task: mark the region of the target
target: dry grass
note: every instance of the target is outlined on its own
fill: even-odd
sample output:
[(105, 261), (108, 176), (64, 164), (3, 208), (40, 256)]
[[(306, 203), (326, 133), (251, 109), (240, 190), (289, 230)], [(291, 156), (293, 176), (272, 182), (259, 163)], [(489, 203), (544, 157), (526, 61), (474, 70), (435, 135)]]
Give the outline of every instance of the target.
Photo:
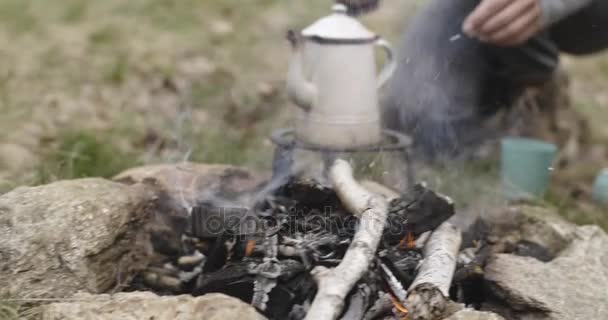
[(26, 303), (12, 300), (8, 299), (0, 299), (0, 320), (35, 320), (41, 318), (41, 309), (39, 305), (35, 306), (30, 302)]
[[(11, 156), (0, 157), (0, 191), (17, 185), (41, 182), (37, 168), (61, 167), (70, 159), (56, 159), (67, 132), (86, 132), (97, 136), (98, 141), (124, 153), (138, 153), (140, 163), (175, 161), (188, 157), (194, 161), (244, 164), (267, 169), (272, 149), (266, 138), (271, 129), (288, 123), (288, 104), (283, 91), (285, 71), (290, 50), (284, 38), (287, 29), (301, 27), (328, 11), (329, 1), (231, 0), (171, 0), (93, 1), (66, 0), (59, 2), (11, 0), (0, 0), (0, 92), (0, 144), (17, 145), (29, 160), (17, 165)], [(400, 13), (387, 7), (384, 12), (366, 20), (377, 30), (395, 35), (398, 24), (389, 23)], [(80, 176), (79, 172), (67, 173), (51, 172), (57, 178)]]
[[(0, 0), (0, 56), (3, 62), (0, 66), (0, 143), (18, 144), (45, 163), (64, 143), (62, 139), (66, 131), (85, 131), (98, 136), (99, 142), (127, 152), (135, 151), (142, 156), (140, 162), (155, 162), (181, 159), (187, 155), (198, 161), (261, 164), (271, 151), (263, 136), (285, 108), (285, 99), (281, 90), (284, 68), (289, 50), (283, 39), (285, 30), (295, 22), (287, 18), (286, 12), (293, 12), (301, 22), (320, 12), (313, 9), (323, 1), (310, 1), (309, 11), (303, 3), (294, 1), (169, 1), (165, 0), (105, 1), (87, 1), (69, 0), (60, 2)], [(36, 176), (23, 176), (23, 172), (9, 172), (6, 164), (2, 175), (5, 184), (36, 182)], [(20, 171), (32, 168), (16, 167)]]

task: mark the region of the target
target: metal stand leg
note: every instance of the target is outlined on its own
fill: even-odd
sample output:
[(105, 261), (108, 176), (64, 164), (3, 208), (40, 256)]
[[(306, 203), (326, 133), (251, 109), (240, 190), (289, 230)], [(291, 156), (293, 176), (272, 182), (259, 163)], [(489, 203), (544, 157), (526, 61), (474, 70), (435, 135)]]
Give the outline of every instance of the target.
[(408, 188), (411, 188), (416, 184), (415, 179), (414, 165), (409, 153), (409, 148), (405, 148), (402, 152), (403, 158), (405, 162), (405, 175), (407, 180)]
[(291, 145), (279, 145), (275, 148), (272, 165), (272, 179), (282, 179), (290, 176), (293, 174), (292, 170), (294, 162), (294, 145), (290, 144)]
[(338, 153), (337, 152), (329, 151), (324, 151), (322, 152), (323, 166), (323, 177), (328, 179), (329, 175), (329, 171), (331, 167), (335, 161), (338, 157)]

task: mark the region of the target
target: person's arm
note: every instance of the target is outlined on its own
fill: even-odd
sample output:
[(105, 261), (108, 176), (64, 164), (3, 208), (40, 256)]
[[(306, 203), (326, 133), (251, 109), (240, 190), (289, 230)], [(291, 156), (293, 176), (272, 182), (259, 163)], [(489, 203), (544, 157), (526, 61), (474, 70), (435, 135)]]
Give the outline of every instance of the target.
[[(540, 4), (542, 15), (542, 22), (544, 26), (548, 26), (553, 24), (574, 13), (588, 5), (593, 1), (591, 0), (540, 0)], [(607, 1), (605, 0), (599, 0), (602, 1)]]
[(514, 46), (524, 43), (543, 29), (590, 4), (592, 0), (483, 0), (465, 20), (463, 24), (463, 32), (469, 36), (477, 38), (482, 41), (504, 46)]

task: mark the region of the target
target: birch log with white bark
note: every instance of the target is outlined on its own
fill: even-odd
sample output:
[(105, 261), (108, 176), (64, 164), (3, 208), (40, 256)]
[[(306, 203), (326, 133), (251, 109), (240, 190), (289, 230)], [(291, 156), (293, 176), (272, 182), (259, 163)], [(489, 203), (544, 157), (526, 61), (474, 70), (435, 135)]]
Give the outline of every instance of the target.
[(456, 268), (457, 258), (462, 239), (461, 231), (448, 222), (445, 222), (433, 232), (424, 247), (424, 260), (421, 265), (415, 279), (408, 290), (407, 306), (410, 312), (410, 317), (414, 320), (431, 320), (441, 318), (447, 306), (449, 294), (449, 290), (453, 277)]
[(384, 198), (371, 193), (354, 180), (352, 167), (345, 160), (337, 159), (329, 170), (329, 177), (339, 198), (348, 211), (360, 219), (359, 227), (353, 238), (353, 240), (339, 265), (332, 269), (328, 269), (324, 267), (317, 267), (311, 271), (317, 283), (317, 293), (305, 319), (312, 320), (336, 319), (342, 311), (346, 297), (353, 287), (365, 273), (369, 267), (377, 249), (388, 215), (388, 204)]

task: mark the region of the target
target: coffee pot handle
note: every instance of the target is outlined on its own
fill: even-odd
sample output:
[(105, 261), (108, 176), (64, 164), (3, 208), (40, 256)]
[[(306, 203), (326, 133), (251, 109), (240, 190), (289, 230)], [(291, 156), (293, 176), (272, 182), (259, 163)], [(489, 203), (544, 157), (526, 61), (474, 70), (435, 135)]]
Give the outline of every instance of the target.
[(380, 73), (377, 79), (377, 88), (383, 87), (386, 83), (392, 76), (395, 70), (397, 65), (391, 44), (383, 38), (379, 38), (376, 42), (375, 45), (383, 49), (387, 57), (387, 61), (383, 69)]

